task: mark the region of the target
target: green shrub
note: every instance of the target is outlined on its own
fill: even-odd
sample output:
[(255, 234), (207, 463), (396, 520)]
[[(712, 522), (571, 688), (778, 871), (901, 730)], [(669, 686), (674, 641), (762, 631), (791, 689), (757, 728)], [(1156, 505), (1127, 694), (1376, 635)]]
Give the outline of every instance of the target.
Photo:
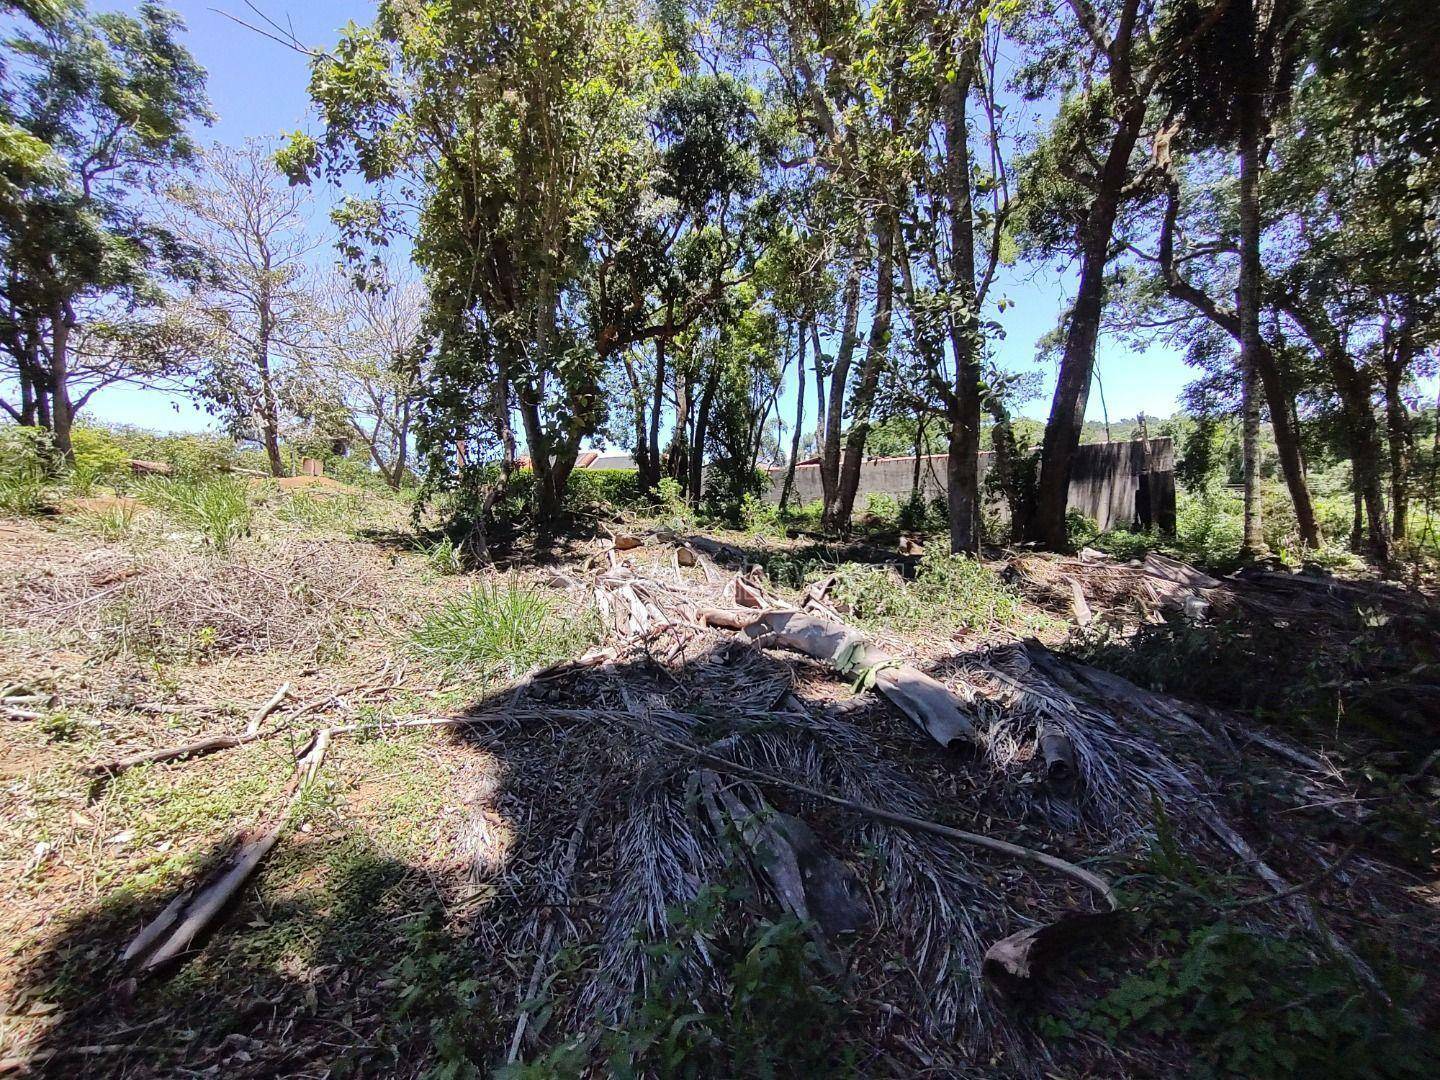
[(1156, 538), (1151, 534), (1123, 529), (1115, 529), (1100, 534), (1091, 541), (1090, 546), (1121, 560), (1143, 559), (1145, 555), (1156, 547)]
[(180, 523), (198, 532), (204, 542), (218, 553), (226, 552), (234, 541), (249, 534), (253, 522), (247, 482), (237, 477), (221, 476), (206, 480), (162, 479), (152, 478), (140, 486), (140, 497), (167, 513)]
[(765, 538), (784, 539), (787, 535), (784, 521), (779, 512), (778, 506), (753, 493), (747, 493), (742, 497), (740, 509), (740, 525), (747, 534), (757, 538)]
[(200, 479), (213, 476), (236, 463), (237, 451), (233, 440), (225, 436), (199, 433), (161, 434), (121, 425), (106, 429), (107, 436), (123, 450), (127, 458), (164, 462), (172, 467), (175, 477), (182, 479)]
[(98, 485), (121, 485), (131, 475), (128, 463), (132, 456), (109, 431), (101, 428), (77, 427), (71, 433), (74, 461), (67, 480), (72, 491), (79, 495), (89, 494)]
[(411, 635), (413, 650), (447, 670), (487, 678), (514, 678), (534, 668), (572, 656), (596, 640), (593, 618), (578, 619), (561, 605), (555, 596), (530, 585), (501, 580), (483, 583), (434, 609)]
[(912, 493), (899, 508), (896, 520), (899, 527), (906, 532), (922, 532), (931, 526), (930, 508), (926, 503), (923, 494), (917, 491)]
[(7, 425), (0, 428), (0, 513), (16, 515), (31, 515), (40, 513), (46, 508), (51, 494), (47, 465), (51, 445), (47, 433), (35, 428)]
[(900, 506), (897, 500), (891, 495), (883, 493), (869, 493), (866, 497), (866, 515), (872, 524), (883, 526), (894, 526), (898, 524), (900, 517)]
[(1098, 522), (1077, 509), (1072, 508), (1067, 510), (1065, 518), (1067, 550), (1073, 552), (1090, 545), (1100, 533)]
[(1237, 566), (1243, 537), (1242, 503), (1237, 496), (1208, 489), (1196, 495), (1183, 495), (1178, 499), (1175, 549), (1181, 558), (1194, 565), (1221, 570)]
[(566, 507), (569, 512), (579, 514), (604, 514), (617, 509), (636, 508), (644, 503), (640, 492), (637, 472), (632, 469), (586, 469), (573, 471), (568, 483), (566, 495)]
[(905, 581), (896, 570), (861, 564), (845, 564), (838, 568), (833, 595), (859, 622), (899, 632), (982, 630), (998, 625), (1020, 625), (1024, 615), (1020, 599), (992, 570), (968, 556), (943, 554), (934, 551), (924, 554), (913, 581)]
[(442, 575), (456, 575), (464, 572), (464, 563), (459, 548), (450, 537), (446, 536), (428, 546), (422, 545), (421, 550), (430, 568), (435, 572)]

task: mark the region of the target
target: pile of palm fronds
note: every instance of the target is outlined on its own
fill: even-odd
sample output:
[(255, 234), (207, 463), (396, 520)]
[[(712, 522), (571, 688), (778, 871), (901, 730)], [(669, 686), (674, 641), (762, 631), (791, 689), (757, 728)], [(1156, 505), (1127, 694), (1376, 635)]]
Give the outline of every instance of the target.
[[(836, 938), (809, 923), (805, 984), (833, 988), (836, 1026), (813, 1035), (865, 1073), (955, 1072), (979, 1063), (1015, 1075), (1041, 1074), (1049, 1058), (1045, 1044), (981, 975), (987, 951), (997, 940), (1089, 908), (1093, 900), (1064, 875), (898, 822), (919, 819), (1044, 850), (1103, 871), (1123, 868), (1154, 844), (1159, 807), (1178, 840), (1199, 859), (1235, 864), (1273, 886), (1279, 877), (1227, 822), (1217, 793), (1239, 746), (1237, 734), (1155, 695), (1108, 696), (1040, 646), (1014, 645), (962, 655), (932, 641), (906, 657), (948, 685), (973, 716), (976, 739), (968, 754), (939, 749), (875, 694), (853, 692), (823, 665), (706, 626), (697, 614), (717, 604), (779, 604), (757, 575), (720, 580), (696, 560), (651, 567), (611, 552), (588, 580), (558, 577), (553, 584), (587, 594), (613, 630), (608, 647), (526, 679), (524, 705), (508, 690), (490, 708), (479, 702), (467, 734), (503, 761), (504, 781), (476, 800), (477, 872), (491, 887), (492, 902), (477, 930), (489, 954), (509, 958), (515, 1024), (509, 1058), (575, 1062), (620, 1057), (646, 1073), (663, 1061), (710, 1069), (742, 1068), (729, 1054), (751, 1037), (729, 1026), (747, 1014), (758, 956), (792, 978), (775, 939), (743, 928), (781, 925), (796, 906), (775, 866), (791, 855), (756, 844), (743, 814), (717, 815), (710, 769), (733, 791), (768, 837), (813, 833), (826, 856), (850, 867), (870, 916), (860, 933)], [(1309, 798), (1333, 788), (1320, 763), (1272, 739)], [(1248, 916), (1319, 925), (1298, 893)]]

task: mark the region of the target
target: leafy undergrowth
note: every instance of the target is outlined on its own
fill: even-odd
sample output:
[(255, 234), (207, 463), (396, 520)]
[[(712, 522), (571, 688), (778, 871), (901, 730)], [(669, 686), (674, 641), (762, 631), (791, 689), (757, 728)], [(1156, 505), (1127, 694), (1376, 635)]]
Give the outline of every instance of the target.
[[(1245, 883), (1202, 865), (1182, 851), (1161, 812), (1157, 840), (1151, 853), (1124, 882), (1122, 900), (1130, 915), (1129, 937), (1137, 951), (1122, 968), (1109, 958), (1092, 958), (1094, 979), (1079, 1002), (1041, 1016), (1039, 1030), (1053, 1040), (1097, 1038), (1110, 1045), (1138, 1042), (1174, 1069), (1199, 1078), (1327, 1076), (1341, 1079), (1430, 1077), (1440, 1062), (1440, 1037), (1422, 1027), (1415, 1010), (1420, 980), (1397, 969), (1393, 956), (1380, 946), (1372, 957), (1394, 1003), (1381, 1000), (1339, 957), (1320, 955), (1297, 933), (1281, 936), (1258, 922), (1255, 901), (1235, 898)], [(1183, 1060), (1171, 1057), (1178, 1046), (1185, 1047)]]
[[(835, 976), (825, 971), (808, 927), (791, 917), (753, 922), (743, 917), (743, 902), (754, 899), (753, 891), (738, 885), (707, 886), (691, 904), (670, 910), (664, 936), (646, 946), (658, 969), (658, 978), (633, 1002), (629, 1021), (599, 1033), (598, 1049), (583, 1038), (565, 1041), (530, 1060), (499, 1070), (502, 1080), (548, 1080), (583, 1075), (588, 1062), (598, 1055), (615, 1077), (683, 1076), (767, 1077), (797, 1075), (858, 1076), (855, 1055), (846, 1026), (852, 1011)], [(542, 1021), (567, 992), (566, 974), (585, 959), (573, 949), (559, 960), (556, 980), (521, 1008)], [(703, 958), (715, 968), (721, 983), (709, 988), (703, 1001), (678, 992), (682, 968)]]
[(913, 579), (907, 580), (894, 570), (849, 562), (837, 568), (831, 594), (839, 609), (849, 614), (862, 626), (902, 634), (981, 632), (999, 629), (1015, 631), (1036, 626), (1036, 616), (1026, 609), (1019, 595), (987, 566), (971, 558), (927, 552), (921, 559)]

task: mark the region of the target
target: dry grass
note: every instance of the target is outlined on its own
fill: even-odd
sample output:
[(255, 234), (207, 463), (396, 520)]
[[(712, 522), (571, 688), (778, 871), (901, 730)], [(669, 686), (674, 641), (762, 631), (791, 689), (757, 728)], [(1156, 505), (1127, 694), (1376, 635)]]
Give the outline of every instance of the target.
[(104, 655), (177, 657), (246, 655), (280, 651), (316, 656), (332, 652), (367, 619), (382, 618), (394, 610), (382, 597), (374, 572), (364, 562), (349, 558), (345, 548), (305, 541), (294, 541), (263, 547), (248, 546), (223, 559), (167, 546), (139, 555), (117, 550), (81, 566), (23, 577), (12, 585), (6, 600), (11, 625), (48, 630), (69, 629)]

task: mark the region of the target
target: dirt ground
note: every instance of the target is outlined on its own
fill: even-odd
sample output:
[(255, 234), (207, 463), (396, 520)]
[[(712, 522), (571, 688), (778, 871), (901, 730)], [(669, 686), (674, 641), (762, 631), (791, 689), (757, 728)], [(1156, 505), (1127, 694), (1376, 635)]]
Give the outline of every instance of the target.
[[(762, 1075), (768, 1067), (874, 1075), (1149, 1075), (1188, 1068), (1184, 1039), (1202, 1039), (1187, 985), (1162, 978), (1142, 1021), (1118, 1020), (1106, 1003), (1158, 959), (1194, 954), (1176, 911), (1214, 910), (1195, 925), (1227, 927), (1240, 954), (1266, 933), (1287, 941), (1267, 962), (1340, 974), (1262, 1003), (1261, 1015), (1296, 1016), (1295, 1001), (1370, 998), (1367, 1035), (1423, 1070), (1427, 1050), (1414, 1032), (1437, 1018), (1425, 974), (1440, 959), (1429, 768), (1376, 782), (1333, 743), (1250, 724), (1234, 712), (1113, 683), (1051, 650), (1110, 619), (1119, 635), (1198, 602), (1211, 612), (1282, 604), (1259, 583), (1198, 583), (1095, 560), (996, 556), (1005, 615), (967, 620), (932, 604), (877, 618), (846, 602), (843, 581), (805, 597), (793, 567), (834, 560), (835, 551), (755, 538), (676, 537), (631, 521), (639, 546), (581, 540), (558, 562), (464, 575), (409, 539), (403, 506), (352, 492), (294, 507), (281, 491), (238, 545), (220, 555), (150, 509), (79, 505), (54, 518), (0, 521), (0, 740), (0, 1071), (60, 1076), (466, 1076), (526, 1062), (535, 1076), (701, 1071)], [(854, 674), (707, 623), (706, 609), (745, 611), (750, 604), (794, 604), (853, 625), (957, 697), (976, 729), (972, 745), (940, 748), (886, 698), (887, 664)], [(978, 972), (996, 940), (1096, 908), (1096, 896), (1065, 874), (871, 816), (867, 806), (1036, 849), (1118, 881), (1135, 924), (1060, 965), (1034, 1001), (1007, 997)], [(479, 674), (416, 648), (416, 631), (435, 610), (497, 581), (547, 597), (508, 632), (528, 642), (527, 619), (557, 618), (580, 664)], [(175, 960), (149, 971), (121, 953), (170, 901), (272, 829), (279, 838), (236, 898)], [(829, 935), (817, 897), (802, 925), (754, 828), (798, 820), (808, 851), (847, 881), (857, 925)], [(1365, 831), (1394, 783), (1404, 788), (1406, 857)], [(129, 755), (252, 731), (259, 737), (202, 757), (117, 767)], [(1063, 730), (1079, 780), (1060, 786), (1042, 747), (1046, 730)], [(1244, 1049), (1206, 1044), (1206, 1069), (1243, 1073)], [(896, 557), (865, 588), (905, 588), (916, 562)], [(336, 732), (309, 782), (301, 775), (319, 729)], [(1278, 1037), (1268, 1019), (1246, 1037)]]

